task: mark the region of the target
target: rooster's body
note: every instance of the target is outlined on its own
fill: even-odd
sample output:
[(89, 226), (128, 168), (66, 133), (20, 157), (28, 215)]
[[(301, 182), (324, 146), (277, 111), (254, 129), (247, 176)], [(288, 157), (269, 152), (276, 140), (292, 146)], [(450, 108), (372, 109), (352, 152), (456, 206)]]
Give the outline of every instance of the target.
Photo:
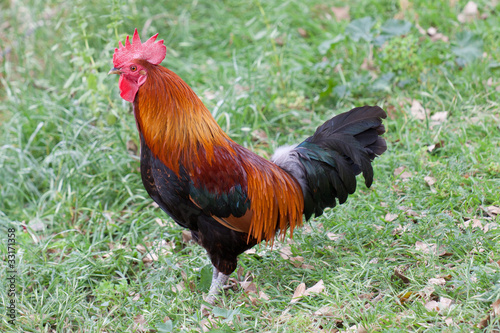
[(338, 115), (318, 128), (315, 134), (298, 145), (279, 149), (273, 158), (274, 163), (266, 160), (232, 141), (222, 130), (202, 102), (187, 84), (173, 72), (159, 65), (166, 53), (162, 41), (155, 43), (156, 35), (142, 45), (136, 30), (133, 41), (115, 50), (113, 73), (120, 74), (121, 96), (132, 103), (141, 142), (141, 174), (145, 188), (154, 201), (180, 225), (191, 230), (194, 239), (206, 249), (214, 267), (214, 277), (210, 291), (210, 303), (236, 267), (238, 255), (262, 241), (272, 241), (277, 233), (284, 233), (302, 224), (302, 214), (308, 219), (313, 215), (320, 216), (324, 208), (335, 206), (337, 198), (340, 204), (356, 190), (356, 174), (363, 173), (366, 185), (370, 187), (373, 177), (371, 161), (386, 150), (385, 142), (379, 135), (385, 131), (380, 119), (387, 116), (381, 108), (366, 106)]

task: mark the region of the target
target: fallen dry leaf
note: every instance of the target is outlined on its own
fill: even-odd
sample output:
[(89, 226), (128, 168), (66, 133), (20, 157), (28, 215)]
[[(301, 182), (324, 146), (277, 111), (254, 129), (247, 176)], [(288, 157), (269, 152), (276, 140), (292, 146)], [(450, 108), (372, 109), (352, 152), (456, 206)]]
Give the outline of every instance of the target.
[(402, 273), (397, 267), (394, 272), (393, 278), (396, 277), (400, 279), (403, 283), (408, 284), (410, 283), (410, 279), (408, 278), (404, 275)]
[(148, 331), (147, 330), (146, 325), (146, 321), (143, 315), (142, 314), (134, 317), (133, 331), (140, 332)]
[(427, 150), (428, 150), (429, 154), (430, 153), (435, 150), (435, 149), (444, 147), (444, 143), (446, 143), (442, 140), (441, 139), (438, 143), (428, 146)]
[(441, 111), (433, 114), (430, 118), (432, 121), (433, 122), (438, 124), (443, 122), (447, 119), (448, 113), (448, 111)]
[(165, 224), (164, 221), (162, 219), (158, 218), (156, 218), (155, 221), (160, 227), (162, 227), (166, 226), (166, 222)]
[(433, 285), (437, 285), (444, 286), (446, 284), (446, 280), (443, 278), (430, 278), (428, 281), (429, 284)]
[(177, 284), (171, 288), (172, 292), (177, 293), (182, 291), (186, 289), (185, 286), (184, 282), (182, 280), (181, 282)]
[(279, 251), (281, 257), (286, 260), (290, 259), (290, 258), (292, 255), (291, 248), (288, 246), (284, 246), (280, 248)]
[(385, 221), (390, 222), (391, 222), (396, 219), (399, 215), (397, 214), (391, 213), (387, 213), (384, 218)]
[(424, 253), (435, 253), (437, 248), (437, 245), (435, 244), (427, 244), (423, 242), (419, 241), (418, 240), (415, 244), (416, 249)]
[(398, 296), (398, 299), (401, 304), (405, 303), (406, 302), (414, 295), (418, 295), (418, 293), (413, 291), (409, 291), (407, 292), (402, 294)]
[(247, 293), (252, 293), (257, 294), (257, 288), (254, 282), (250, 281), (245, 281), (243, 282), (239, 282), (240, 286), (242, 287), (246, 294)]
[(492, 205), (493, 206), (490, 206), (486, 207), (486, 211), (491, 217), (495, 217), (496, 215), (500, 215), (500, 207)]
[(297, 30), (300, 36), (304, 38), (308, 38), (309, 36), (306, 30), (302, 28), (298, 28)]
[(346, 233), (337, 234), (332, 232), (328, 232), (327, 235), (328, 239), (332, 241), (337, 241), (344, 238), (345, 234)]
[(433, 254), (439, 256), (450, 256), (453, 254), (448, 252), (444, 249), (444, 246), (440, 246), (438, 249), (436, 244), (429, 244), (419, 241), (418, 240), (415, 244), (416, 249), (424, 253), (429, 254)]
[(295, 256), (297, 257), (290, 257), (290, 262), (297, 268), (301, 266), (304, 261), (304, 258), (300, 256)]
[(137, 155), (138, 149), (138, 148), (137, 144), (133, 141), (132, 140), (128, 140), (126, 144), (126, 149), (133, 155)]
[(447, 326), (452, 326), (453, 322), (453, 319), (450, 317), (449, 317), (445, 319), (445, 322)]
[(457, 16), (457, 20), (462, 23), (470, 22), (479, 17), (479, 13), (477, 4), (473, 1), (469, 1), (465, 6), (462, 12)]
[(332, 7), (331, 9), (337, 21), (348, 20), (350, 20), (350, 16), (349, 12), (350, 8), (349, 6), (344, 6), (346, 7)]
[(267, 301), (268, 300), (270, 299), (268, 295), (262, 291), (260, 291), (259, 294), (259, 298)]
[(412, 99), (412, 104), (410, 108), (410, 113), (413, 117), (414, 118), (420, 120), (425, 120), (428, 116), (428, 112), (422, 105), (419, 101), (414, 99), (413, 101)]
[(298, 302), (301, 297), (304, 296), (305, 290), (306, 290), (306, 286), (305, 283), (300, 283), (295, 290), (291, 300), (290, 303), (293, 303)]
[(324, 283), (322, 279), (321, 280), (317, 282), (314, 286), (311, 287), (306, 289), (306, 287), (305, 283), (300, 283), (294, 292), (292, 299), (289, 303), (294, 303), (299, 301), (299, 299), (305, 296), (312, 296), (316, 294), (324, 293)]
[(430, 187), (436, 183), (436, 179), (433, 177), (429, 176), (425, 176), (424, 179), (424, 180), (428, 185)]
[(146, 252), (146, 248), (141, 244), (137, 244), (136, 247), (137, 250), (142, 254), (144, 254)]
[(323, 293), (325, 288), (323, 280), (321, 279), (313, 286), (305, 290), (304, 296), (308, 296), (314, 294), (314, 293), (318, 294)]
[(449, 37), (439, 32), (438, 31), (435, 27), (429, 27), (426, 32), (426, 33), (430, 38), (433, 42), (438, 41), (449, 42)]
[(185, 230), (183, 230), (182, 233), (182, 240), (184, 243), (188, 243), (192, 241), (193, 239), (192, 240), (192, 235), (191, 231)]
[(368, 332), (367, 329), (360, 325), (354, 325), (352, 326), (351, 326), (344, 331), (342, 332), (349, 333), (366, 333)]
[(403, 171), (407, 168), (403, 166), (400, 167), (396, 168), (393, 173), (395, 177), (398, 177), (402, 179), (402, 180), (406, 180), (412, 177), (412, 173), (408, 171)]
[(429, 311), (441, 312), (445, 310), (449, 309), (452, 303), (452, 300), (444, 297), (440, 297), (439, 302), (437, 301), (430, 301), (425, 304), (425, 308)]
[(393, 173), (395, 177), (396, 176), (397, 176), (401, 174), (406, 168), (405, 166), (401, 166), (397, 168), (396, 168)]
[(335, 311), (336, 313), (339, 309), (337, 307), (333, 306), (323, 306), (314, 312), (314, 315), (318, 316), (333, 317), (335, 316)]

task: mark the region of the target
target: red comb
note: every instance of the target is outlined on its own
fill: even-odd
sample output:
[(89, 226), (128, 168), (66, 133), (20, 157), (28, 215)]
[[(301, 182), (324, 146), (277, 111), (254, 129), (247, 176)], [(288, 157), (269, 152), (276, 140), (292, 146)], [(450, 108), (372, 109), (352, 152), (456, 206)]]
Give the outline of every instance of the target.
[(141, 42), (137, 29), (135, 29), (132, 42), (129, 41), (129, 35), (126, 39), (125, 46), (119, 41), (119, 48), (115, 48), (115, 52), (113, 56), (113, 64), (115, 68), (119, 68), (134, 59), (142, 59), (147, 61), (152, 64), (158, 65), (162, 62), (166, 55), (166, 46), (163, 44), (163, 40), (155, 42), (158, 35), (158, 33), (153, 36), (144, 43)]

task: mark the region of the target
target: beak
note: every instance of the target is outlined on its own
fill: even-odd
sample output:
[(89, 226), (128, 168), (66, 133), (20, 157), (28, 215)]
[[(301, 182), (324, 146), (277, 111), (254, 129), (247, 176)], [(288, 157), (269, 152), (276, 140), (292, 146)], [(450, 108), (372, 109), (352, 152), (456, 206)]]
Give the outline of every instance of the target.
[(118, 75), (122, 74), (121, 70), (117, 68), (112, 68), (108, 73), (108, 75), (113, 74), (120, 74)]

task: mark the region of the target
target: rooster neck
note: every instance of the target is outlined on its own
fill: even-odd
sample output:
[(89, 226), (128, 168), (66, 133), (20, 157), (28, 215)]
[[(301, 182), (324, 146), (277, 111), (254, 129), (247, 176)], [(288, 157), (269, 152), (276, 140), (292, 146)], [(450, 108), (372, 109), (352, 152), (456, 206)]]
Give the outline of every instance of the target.
[(148, 77), (146, 81), (140, 88), (134, 102), (134, 112), (138, 129), (143, 135), (145, 142), (152, 152), (156, 156), (168, 167), (178, 175), (181, 164), (189, 172), (190, 166), (195, 166), (205, 162), (211, 163), (214, 158), (214, 147), (225, 147), (233, 154), (232, 140), (224, 133), (211, 114), (191, 88), (177, 75), (164, 67), (148, 64)]

